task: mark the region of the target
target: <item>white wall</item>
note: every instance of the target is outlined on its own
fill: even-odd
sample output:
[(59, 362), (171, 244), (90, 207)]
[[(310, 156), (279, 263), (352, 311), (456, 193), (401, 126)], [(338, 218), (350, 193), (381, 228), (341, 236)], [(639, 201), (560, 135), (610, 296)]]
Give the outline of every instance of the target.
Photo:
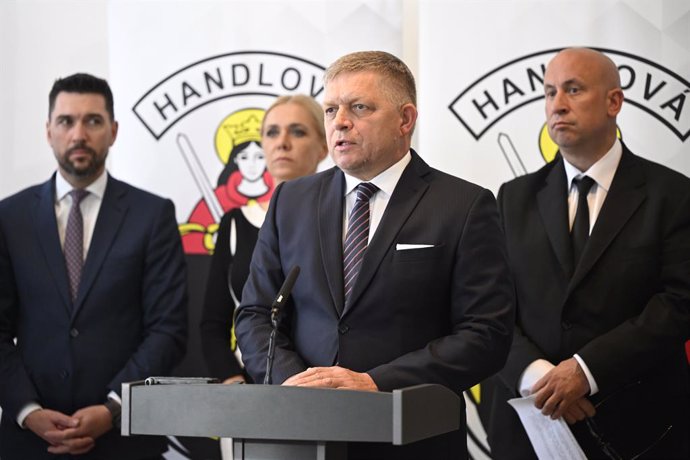
[[(108, 0), (0, 0), (0, 104), (0, 200), (28, 186), (45, 180), (55, 170), (55, 162), (45, 138), (45, 124), (48, 108), (48, 93), (55, 79), (81, 70), (107, 79), (109, 75), (108, 36)], [(418, 0), (402, 0), (405, 16), (403, 36), (405, 50), (402, 56), (416, 74), (417, 60), (417, 24)], [(154, 0), (139, 0), (151, 3), (167, 3)], [(257, 24), (257, 33), (261, 33), (260, 24)], [(119, 97), (115, 94), (116, 105)]]
[(1, 0), (0, 6), (0, 104), (0, 198), (7, 196), (26, 186), (45, 180), (55, 168), (55, 162), (45, 138), (45, 124), (48, 108), (48, 93), (56, 77), (82, 71), (108, 76), (106, 0), (61, 0), (57, 1), (21, 0)]

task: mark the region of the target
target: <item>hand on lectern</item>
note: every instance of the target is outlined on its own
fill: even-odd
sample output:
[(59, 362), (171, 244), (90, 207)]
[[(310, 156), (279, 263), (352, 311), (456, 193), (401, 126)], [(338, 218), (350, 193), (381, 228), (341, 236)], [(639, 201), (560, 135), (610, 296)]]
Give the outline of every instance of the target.
[(239, 374), (229, 377), (222, 382), (224, 384), (231, 384), (246, 383), (246, 381), (243, 375)]
[(378, 387), (368, 373), (360, 373), (338, 366), (331, 367), (314, 367), (292, 376), (282, 384), (287, 386), (320, 387), (368, 391), (378, 391)]

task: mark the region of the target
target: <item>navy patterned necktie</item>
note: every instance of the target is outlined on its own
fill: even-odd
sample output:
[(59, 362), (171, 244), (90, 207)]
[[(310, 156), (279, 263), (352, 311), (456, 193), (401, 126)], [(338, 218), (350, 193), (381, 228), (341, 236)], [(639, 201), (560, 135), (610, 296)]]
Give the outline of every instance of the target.
[(589, 210), (587, 197), (591, 188), (595, 182), (593, 179), (587, 176), (583, 176), (578, 179), (573, 179), (578, 189), (578, 202), (577, 209), (571, 232), (571, 237), (573, 252), (573, 268), (577, 267), (584, 248), (589, 236), (590, 229)]
[(370, 216), (369, 203), (371, 198), (378, 189), (376, 185), (366, 182), (361, 182), (356, 189), (356, 201), (349, 218), (346, 237), (343, 250), (343, 265), (344, 285), (345, 303), (346, 305), (353, 288), (362, 263), (363, 256), (368, 244), (370, 224)]
[(70, 293), (73, 304), (77, 296), (81, 275), (83, 263), (83, 218), (80, 207), (80, 203), (89, 192), (82, 189), (75, 189), (70, 192), (72, 199), (72, 205), (68, 217), (65, 234), (64, 246), (63, 250), (70, 283)]

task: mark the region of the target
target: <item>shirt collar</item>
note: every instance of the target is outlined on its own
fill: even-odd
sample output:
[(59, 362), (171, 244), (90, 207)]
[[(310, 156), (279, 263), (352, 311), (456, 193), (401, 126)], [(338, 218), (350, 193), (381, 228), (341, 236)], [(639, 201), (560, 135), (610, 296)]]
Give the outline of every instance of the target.
[[(103, 198), (107, 183), (108, 174), (103, 172), (96, 180), (86, 187), (86, 190), (91, 194), (95, 196), (100, 200)], [(65, 196), (71, 192), (74, 187), (70, 184), (69, 184), (59, 171), (56, 174), (55, 186), (56, 194), (56, 201), (58, 202), (65, 198)]]
[[(368, 182), (369, 182), (375, 185), (384, 193), (389, 196), (391, 196), (404, 170), (411, 160), (411, 154), (409, 150), (400, 160), (385, 170)], [(346, 182), (345, 194), (346, 196), (352, 192), (362, 181), (362, 180), (344, 173)]]
[(587, 171), (583, 172), (571, 164), (563, 157), (568, 183), (568, 189), (570, 190), (573, 179), (583, 175), (586, 175), (594, 179), (598, 187), (602, 188), (608, 193), (614, 176), (622, 155), (622, 144), (617, 137), (613, 145), (606, 154), (590, 167)]

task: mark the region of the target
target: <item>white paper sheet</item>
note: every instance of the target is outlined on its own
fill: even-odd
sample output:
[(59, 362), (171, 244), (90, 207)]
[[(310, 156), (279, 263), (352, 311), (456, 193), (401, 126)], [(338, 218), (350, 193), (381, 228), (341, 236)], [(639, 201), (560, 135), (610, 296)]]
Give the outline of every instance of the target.
[(587, 460), (585, 455), (566, 423), (563, 419), (553, 420), (549, 417), (542, 415), (540, 410), (534, 406), (534, 395), (523, 398), (514, 398), (507, 402), (515, 409), (525, 429), (533, 447), (539, 459), (544, 460), (558, 459), (563, 460)]

